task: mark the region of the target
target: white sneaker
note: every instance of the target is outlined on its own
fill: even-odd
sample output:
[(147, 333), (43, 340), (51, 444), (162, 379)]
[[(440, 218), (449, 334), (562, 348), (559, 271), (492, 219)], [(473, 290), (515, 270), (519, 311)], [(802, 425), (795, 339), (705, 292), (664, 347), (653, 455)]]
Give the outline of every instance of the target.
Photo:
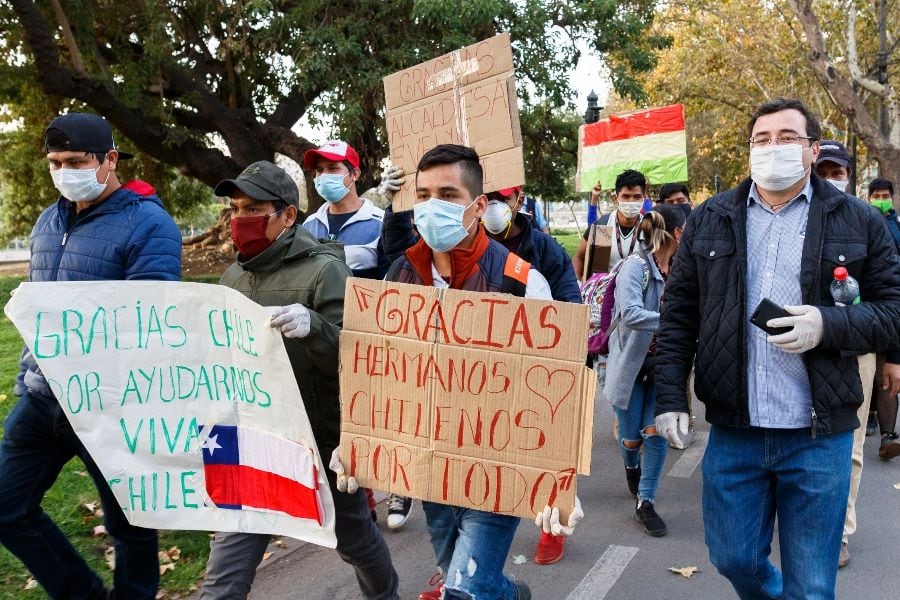
[(388, 509), (387, 526), (393, 530), (399, 529), (405, 524), (409, 517), (412, 506), (412, 499), (393, 494), (389, 496), (387, 503)]

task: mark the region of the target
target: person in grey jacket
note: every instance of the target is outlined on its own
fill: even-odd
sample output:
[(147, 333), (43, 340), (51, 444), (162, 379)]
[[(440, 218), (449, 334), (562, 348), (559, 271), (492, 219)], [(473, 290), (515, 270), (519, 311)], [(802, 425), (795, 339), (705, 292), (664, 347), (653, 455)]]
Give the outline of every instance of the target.
[(666, 525), (654, 509), (660, 475), (667, 453), (666, 440), (659, 435), (654, 424), (655, 392), (653, 377), (653, 361), (660, 320), (660, 309), (666, 280), (685, 225), (685, 213), (677, 206), (659, 205), (641, 221), (638, 231), (643, 243), (642, 251), (626, 258), (614, 280), (615, 304), (610, 334), (604, 393), (614, 408), (618, 424), (617, 440), (625, 465), (626, 477), (629, 489), (637, 498), (635, 518), (649, 535), (659, 537), (667, 533)]

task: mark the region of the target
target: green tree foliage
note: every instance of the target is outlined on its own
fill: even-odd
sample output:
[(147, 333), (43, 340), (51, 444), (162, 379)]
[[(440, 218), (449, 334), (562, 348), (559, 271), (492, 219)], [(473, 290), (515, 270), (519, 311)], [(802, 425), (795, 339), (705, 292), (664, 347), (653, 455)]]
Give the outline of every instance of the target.
[(538, 197), (545, 201), (567, 201), (575, 196), (573, 185), (578, 151), (578, 128), (583, 123), (582, 118), (571, 112), (558, 111), (550, 103), (543, 103), (520, 112), (520, 121), (524, 138), (524, 157), (527, 174), (527, 193)]
[[(107, 117), (132, 149), (209, 186), (258, 159), (272, 160), (276, 152), (298, 160), (314, 143), (291, 130), (304, 115), (312, 124), (331, 123), (334, 135), (349, 141), (360, 153), (365, 174), (362, 187), (372, 184), (380, 159), (387, 155), (382, 80), (383, 76), (505, 30), (512, 34), (522, 107), (539, 106), (550, 112), (572, 109), (566, 74), (579, 58), (578, 42), (609, 62), (616, 92), (640, 101), (645, 98), (637, 76), (655, 65), (655, 51), (665, 46), (667, 38), (648, 34), (656, 3), (649, 0), (619, 2), (612, 0), (360, 0), (344, 4), (320, 0), (84, 0), (74, 3), (51, 0), (0, 0), (0, 48), (6, 58), (0, 62), (0, 106), (13, 106), (14, 117), (22, 116), (31, 141), (53, 113), (64, 108), (87, 108)], [(541, 137), (534, 132), (525, 131), (526, 141)], [(545, 125), (546, 118), (528, 122)]]

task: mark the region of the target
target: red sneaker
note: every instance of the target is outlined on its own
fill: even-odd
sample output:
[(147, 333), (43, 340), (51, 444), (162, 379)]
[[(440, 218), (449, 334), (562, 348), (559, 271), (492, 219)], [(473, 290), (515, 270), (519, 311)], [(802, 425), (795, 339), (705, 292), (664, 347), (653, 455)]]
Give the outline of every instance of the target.
[(442, 596), (443, 585), (441, 582), (436, 589), (420, 593), (417, 600), (440, 600)]
[(431, 577), (428, 584), (432, 586), (436, 585), (437, 587), (432, 590), (420, 593), (416, 600), (441, 600), (443, 587), (442, 573), (438, 572)]
[(565, 536), (556, 536), (542, 531), (541, 536), (534, 557), (534, 563), (543, 565), (556, 563), (562, 559), (564, 555), (564, 550)]

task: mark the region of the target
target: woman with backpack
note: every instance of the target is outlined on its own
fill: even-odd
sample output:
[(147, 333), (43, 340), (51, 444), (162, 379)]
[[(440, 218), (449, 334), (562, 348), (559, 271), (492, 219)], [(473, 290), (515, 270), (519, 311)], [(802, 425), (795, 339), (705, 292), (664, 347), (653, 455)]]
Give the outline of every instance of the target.
[(653, 378), (653, 363), (665, 283), (685, 226), (685, 212), (676, 206), (664, 205), (645, 215), (639, 227), (642, 250), (624, 260), (615, 278), (613, 318), (608, 331), (608, 356), (604, 392), (614, 409), (618, 424), (617, 439), (624, 462), (628, 487), (637, 500), (635, 518), (649, 535), (659, 537), (667, 533), (666, 525), (656, 512), (654, 506), (658, 486), (667, 451), (666, 441), (657, 433), (654, 423), (655, 393)]

